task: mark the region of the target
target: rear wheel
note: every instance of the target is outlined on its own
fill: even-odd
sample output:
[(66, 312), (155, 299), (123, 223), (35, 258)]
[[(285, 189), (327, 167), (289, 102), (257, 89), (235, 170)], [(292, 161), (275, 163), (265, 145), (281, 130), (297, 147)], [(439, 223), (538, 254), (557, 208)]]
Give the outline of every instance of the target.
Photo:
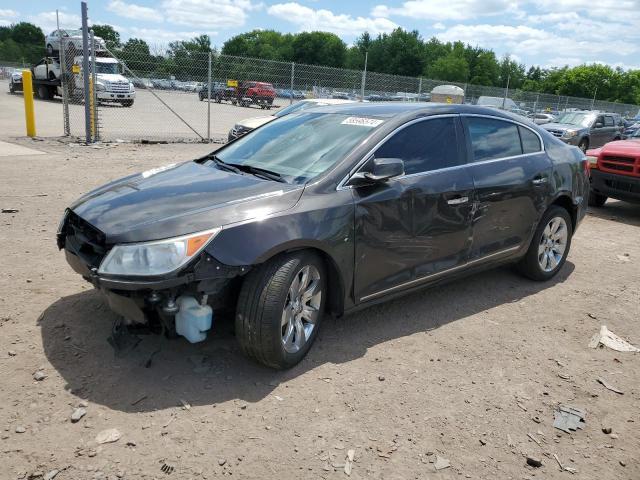
[(571, 218), (566, 209), (558, 206), (552, 206), (547, 211), (540, 222), (535, 232), (528, 251), (518, 265), (520, 272), (527, 277), (533, 280), (542, 281), (548, 280), (555, 276), (565, 263), (570, 248), (573, 231)]
[(608, 198), (607, 196), (600, 194), (596, 193), (592, 189), (589, 194), (589, 197), (588, 202), (589, 206), (598, 207), (603, 207), (606, 202)]
[(243, 284), (238, 301), (235, 322), (236, 336), (245, 355), (270, 367), (281, 369), (292, 367), (303, 359), (315, 339), (322, 318), (326, 298), (325, 289), (325, 270), (322, 260), (313, 253), (303, 251), (277, 257), (249, 273)]

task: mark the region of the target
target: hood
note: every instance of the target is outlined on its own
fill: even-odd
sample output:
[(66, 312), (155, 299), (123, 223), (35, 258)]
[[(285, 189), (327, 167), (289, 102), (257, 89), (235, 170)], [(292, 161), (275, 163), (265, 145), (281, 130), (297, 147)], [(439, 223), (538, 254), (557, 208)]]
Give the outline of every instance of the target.
[(191, 161), (185, 163), (156, 168), (109, 183), (81, 197), (70, 208), (79, 216), (104, 233), (108, 244), (148, 241), (172, 237), (263, 217), (291, 208), (296, 204), (303, 190), (303, 186), (286, 184), (221, 170), (214, 166), (207, 166)]
[(640, 138), (638, 139), (622, 140), (610, 142), (606, 144), (599, 149), (600, 153), (607, 155), (627, 155), (640, 156)]
[(113, 83), (120, 82), (124, 82), (129, 83), (129, 80), (122, 75), (120, 74), (113, 74), (97, 73), (96, 75), (98, 80), (105, 82), (109, 82)]
[(236, 124), (250, 129), (254, 129), (267, 123), (275, 119), (275, 116), (271, 115), (272, 116), (267, 116), (253, 117), (241, 120)]
[(587, 127), (583, 127), (570, 124), (553, 122), (552, 122), (541, 125), (542, 128), (549, 130), (582, 130), (586, 128)]

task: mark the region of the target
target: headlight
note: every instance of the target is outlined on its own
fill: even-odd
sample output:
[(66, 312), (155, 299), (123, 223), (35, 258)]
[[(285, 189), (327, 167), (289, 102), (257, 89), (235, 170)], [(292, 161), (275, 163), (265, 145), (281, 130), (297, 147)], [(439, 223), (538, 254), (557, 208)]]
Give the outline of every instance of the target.
[(129, 85), (129, 91), (131, 92), (135, 90), (134, 84), (130, 82)]
[(598, 157), (594, 156), (591, 156), (587, 155), (586, 157), (590, 165), (596, 165)]
[(106, 89), (104, 84), (100, 83), (96, 83), (96, 85), (95, 86), (97, 91), (105, 91)]
[(576, 136), (578, 132), (577, 130), (566, 130), (562, 136), (565, 138), (572, 138)]
[(208, 231), (191, 234), (171, 239), (143, 243), (115, 245), (100, 265), (98, 273), (104, 274), (140, 276), (151, 276), (167, 274), (180, 268), (193, 258), (218, 234), (221, 229), (217, 228)]

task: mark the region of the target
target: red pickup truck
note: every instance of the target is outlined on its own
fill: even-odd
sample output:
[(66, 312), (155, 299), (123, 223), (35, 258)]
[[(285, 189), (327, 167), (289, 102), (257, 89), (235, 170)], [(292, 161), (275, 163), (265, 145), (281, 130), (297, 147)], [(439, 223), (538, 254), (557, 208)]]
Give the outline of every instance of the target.
[(602, 207), (608, 198), (612, 198), (640, 204), (640, 130), (626, 140), (609, 142), (600, 148), (587, 150), (586, 154), (590, 165), (591, 190), (588, 205)]

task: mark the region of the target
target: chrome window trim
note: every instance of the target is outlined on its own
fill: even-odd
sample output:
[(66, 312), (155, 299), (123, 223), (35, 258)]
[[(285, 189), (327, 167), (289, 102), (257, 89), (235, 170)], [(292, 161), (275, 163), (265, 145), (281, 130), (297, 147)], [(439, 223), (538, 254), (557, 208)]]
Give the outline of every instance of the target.
[(400, 289), (413, 285), (417, 285), (431, 279), (462, 269), (491, 258), (513, 252), (520, 249), (522, 245), (516, 245), (518, 246), (511, 247), (471, 260), (465, 262), (453, 267), (437, 272), (432, 273), (410, 281), (361, 297), (358, 301), (363, 302)]
[(539, 154), (547, 151), (541, 134), (524, 123), (512, 119), (486, 114), (460, 113), (453, 114), (441, 114), (418, 118), (399, 126), (388, 134), (367, 152), (362, 158), (337, 185), (336, 190), (346, 190), (354, 187), (345, 185), (348, 181), (365, 163), (371, 159), (375, 151), (384, 143), (394, 135), (405, 128), (419, 122), (437, 118), (460, 117), (474, 117), (494, 119), (517, 125), (526, 128), (535, 134), (539, 139), (541, 148), (539, 151), (510, 156), (478, 161), (478, 162), (471, 161), (459, 165), (399, 176), (391, 180), (396, 180), (428, 175), (433, 173), (464, 168), (470, 166), (509, 160)]

